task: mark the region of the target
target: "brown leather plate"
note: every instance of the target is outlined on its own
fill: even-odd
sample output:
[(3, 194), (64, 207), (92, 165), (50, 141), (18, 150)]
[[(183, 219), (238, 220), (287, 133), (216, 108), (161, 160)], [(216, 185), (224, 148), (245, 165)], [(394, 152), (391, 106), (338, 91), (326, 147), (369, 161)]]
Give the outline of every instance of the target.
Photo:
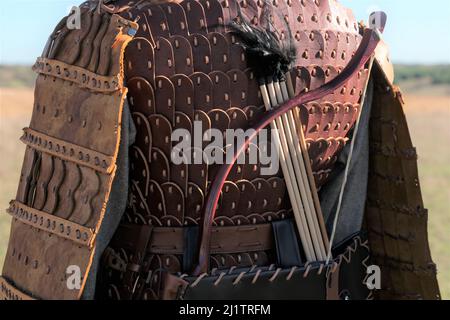
[(152, 142), (153, 137), (152, 132), (148, 118), (144, 115), (138, 112), (134, 112), (132, 115), (136, 128), (139, 133), (136, 137), (135, 145), (138, 146), (143, 153), (146, 161), (150, 161), (151, 157), (151, 149), (153, 145), (153, 140)]
[(231, 108), (227, 110), (228, 117), (229, 115), (230, 121), (229, 128), (235, 130), (245, 128), (249, 127), (248, 126), (248, 121), (246, 113), (240, 108)]
[(167, 182), (163, 184), (162, 183), (161, 187), (163, 191), (166, 205), (166, 215), (161, 218), (162, 223), (168, 226), (182, 226), (183, 224), (185, 208), (185, 199), (183, 191), (178, 185), (172, 182)]
[(159, 5), (164, 11), (169, 28), (170, 33), (173, 35), (177, 35), (188, 36), (188, 25), (183, 7), (177, 3), (173, 2), (167, 2)]
[(194, 62), (194, 72), (202, 72), (208, 75), (212, 71), (211, 54), (211, 48), (210, 44), (208, 40), (205, 36), (198, 34), (193, 34), (188, 37), (190, 42), (192, 50)]
[(211, 32), (224, 32), (224, 18), (222, 6), (218, 0), (200, 0), (199, 2), (201, 3), (204, 9), (207, 23), (208, 31)]
[(243, 107), (247, 106), (247, 102), (248, 82), (247, 75), (243, 71), (234, 69), (227, 72), (228, 77), (229, 76), (230, 80), (231, 92), (230, 96), (231, 102), (231, 107)]
[(175, 89), (174, 85), (170, 80), (170, 79), (164, 76), (158, 76), (156, 79), (156, 85), (155, 96), (156, 104), (155, 108), (156, 110), (156, 114), (159, 114), (163, 116), (173, 125), (175, 118)]
[(154, 65), (155, 67), (154, 47), (147, 39), (143, 38), (135, 38), (127, 47), (125, 51), (125, 59), (124, 63), (126, 70), (127, 79), (131, 80), (132, 78), (137, 77), (142, 77), (150, 83), (154, 83), (155, 76), (155, 72)]
[(263, 103), (262, 97), (258, 82), (252, 70), (248, 68), (245, 72), (246, 76), (248, 80), (247, 99), (247, 105), (263, 106)]
[(175, 90), (175, 107), (176, 111), (182, 112), (188, 116), (192, 121), (194, 118), (194, 86), (191, 79), (187, 76), (183, 74), (177, 74), (170, 79), (174, 86)]
[(153, 180), (150, 181), (149, 190), (149, 197), (145, 198), (147, 199), (148, 207), (152, 215), (157, 217), (160, 220), (167, 212), (166, 208), (166, 204), (164, 196), (164, 193), (161, 187), (161, 184)]
[(146, 14), (148, 23), (152, 37), (155, 41), (159, 37), (163, 37), (168, 38), (170, 35), (169, 28), (164, 12), (161, 7), (155, 4), (151, 4), (144, 7), (143, 9)]
[(155, 94), (152, 86), (147, 80), (142, 77), (135, 77), (130, 79), (127, 83), (129, 89), (128, 96), (128, 101), (130, 105), (132, 112), (139, 112), (145, 116), (149, 116), (155, 113)]
[(193, 182), (189, 182), (188, 187), (188, 191), (186, 201), (186, 206), (185, 221), (188, 225), (197, 224), (201, 217), (201, 210), (204, 204), (205, 196), (201, 188)]
[(228, 115), (225, 110), (219, 109), (214, 109), (210, 111), (207, 114), (211, 121), (211, 127), (215, 130), (220, 130), (224, 138), (227, 129), (229, 128), (230, 120), (229, 116)]
[(204, 160), (203, 162), (203, 153), (202, 149), (192, 148), (192, 158), (194, 162), (196, 158), (200, 160), (194, 163), (188, 167), (189, 172), (188, 174), (189, 182), (194, 184), (198, 186), (203, 193), (206, 194), (208, 178), (208, 166)]
[(174, 53), (171, 42), (168, 39), (170, 38), (156, 37), (155, 56), (155, 72), (156, 76), (164, 76), (169, 78), (173, 76), (176, 72), (175, 68), (175, 64)]
[(207, 74), (200, 72), (196, 72), (190, 76), (193, 83), (195, 92), (194, 101), (194, 108), (197, 112), (197, 110), (207, 112), (213, 108), (213, 84), (211, 78)]
[(221, 71), (225, 72), (225, 73), (231, 69), (230, 62), (230, 50), (228, 41), (226, 37), (220, 33), (214, 32), (207, 35), (211, 48), (211, 52), (212, 70), (216, 71)]
[(244, 50), (241, 45), (240, 45), (236, 36), (231, 32), (229, 32), (225, 34), (226, 39), (228, 40), (230, 51), (229, 62), (230, 70), (234, 69), (241, 70), (245, 70), (247, 67), (246, 55)]
[(208, 32), (206, 24), (206, 19), (204, 10), (202, 5), (198, 1), (194, 0), (183, 0), (180, 4), (184, 9), (186, 16), (188, 24), (189, 32), (191, 34), (201, 34), (206, 36)]
[(176, 35), (169, 38), (172, 46), (175, 63), (175, 74), (191, 75), (194, 71), (193, 62), (193, 58), (191, 46), (187, 38), (185, 37)]

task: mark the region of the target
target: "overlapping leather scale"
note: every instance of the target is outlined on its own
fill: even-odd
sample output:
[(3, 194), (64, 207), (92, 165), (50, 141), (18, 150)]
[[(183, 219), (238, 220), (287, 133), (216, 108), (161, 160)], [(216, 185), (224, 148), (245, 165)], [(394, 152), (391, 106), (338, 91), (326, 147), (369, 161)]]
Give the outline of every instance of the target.
[(20, 186), (17, 195), (16, 200), (25, 205), (36, 210), (47, 213), (83, 226), (93, 228), (94, 212), (102, 207), (102, 200), (100, 195), (104, 187), (104, 178), (91, 168), (83, 167), (72, 162), (66, 161), (48, 154), (36, 151), (27, 147), (24, 165), (22, 169)]
[[(312, 90), (331, 80), (347, 65), (360, 43), (359, 29), (352, 14), (333, 1), (293, 0), (273, 0), (274, 10), (268, 17), (263, 9), (267, 2), (260, 0), (229, 1), (207, 0), (186, 0), (179, 3), (152, 4), (145, 1), (120, 14), (128, 19), (138, 21), (140, 28), (136, 37), (126, 49), (124, 66), (129, 90), (128, 99), (138, 131), (137, 140), (131, 151), (132, 164), (131, 171), (132, 180), (127, 222), (160, 226), (191, 226), (199, 224), (209, 185), (221, 165), (211, 164), (174, 165), (171, 157), (175, 144), (171, 140), (172, 133), (179, 128), (197, 134), (194, 122), (202, 123), (202, 135), (210, 128), (223, 132), (228, 129), (249, 128), (264, 111), (257, 80), (247, 65), (246, 57), (230, 27), (230, 22), (237, 17), (239, 5), (242, 13), (253, 25), (263, 25), (271, 21), (282, 40), (292, 34), (298, 54), (292, 73), (296, 94)], [(339, 154), (348, 142), (347, 136), (357, 119), (362, 95), (368, 75), (367, 70), (363, 70), (338, 92), (299, 108), (316, 182), (319, 187), (326, 183)], [(271, 176), (262, 176), (260, 165), (236, 164), (222, 192), (215, 225), (228, 226), (259, 224), (290, 217), (290, 205), (281, 173)], [(215, 255), (210, 258), (213, 268), (266, 264), (271, 260), (271, 252), (250, 252), (242, 255)], [(165, 269), (179, 272), (183, 263), (181, 255), (165, 257), (154, 255), (150, 259), (155, 266), (150, 270)], [(192, 147), (189, 156), (202, 156), (201, 148), (208, 144), (203, 142), (201, 146)], [(157, 295), (157, 282), (146, 294), (152, 296)], [(213, 150), (220, 156), (226, 157), (226, 148)]]

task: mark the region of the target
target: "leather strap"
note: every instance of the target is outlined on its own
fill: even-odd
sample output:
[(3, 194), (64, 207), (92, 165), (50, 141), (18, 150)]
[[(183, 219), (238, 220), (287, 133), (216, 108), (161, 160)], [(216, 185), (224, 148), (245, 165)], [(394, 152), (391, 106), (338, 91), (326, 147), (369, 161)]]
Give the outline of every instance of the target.
[(327, 274), (326, 296), (327, 301), (328, 300), (341, 300), (340, 297), (339, 292), (340, 264), (335, 264), (334, 267), (330, 268)]
[(38, 229), (43, 230), (62, 238), (70, 240), (81, 245), (90, 247), (94, 241), (95, 237), (94, 231), (91, 229), (48, 213), (34, 209), (23, 204), (17, 201), (11, 201), (8, 213), (13, 217), (23, 223)]
[[(273, 249), (273, 233), (271, 224), (259, 224), (261, 225), (243, 226), (217, 227), (213, 227), (212, 231), (211, 254), (255, 252), (256, 251), (265, 251)], [(180, 255), (184, 254), (185, 238), (185, 227), (153, 227), (146, 225), (141, 226), (137, 225), (121, 225), (112, 243), (112, 247), (118, 247), (128, 249), (133, 249), (136, 244), (143, 239), (137, 239), (142, 234), (141, 229), (153, 230), (145, 233), (152, 237), (147, 248), (147, 252), (153, 254), (176, 255)]]
[(115, 167), (113, 156), (108, 156), (99, 152), (85, 148), (81, 146), (58, 139), (39, 132), (30, 128), (25, 128), (23, 136), (21, 137), (21, 141), (27, 145), (39, 151), (45, 152), (65, 160), (71, 161), (76, 163), (93, 169), (103, 173), (112, 173)]
[(33, 67), (33, 71), (43, 74), (56, 77), (76, 84), (80, 87), (103, 93), (111, 93), (120, 90), (123, 80), (120, 75), (110, 76), (102, 76), (83, 68), (68, 64), (61, 61), (39, 57)]
[(295, 230), (293, 225), (292, 220), (280, 220), (272, 223), (275, 241), (277, 257), (277, 263), (280, 267), (287, 268), (302, 265), (302, 261), (298, 244), (298, 240), (295, 234)]
[(192, 226), (188, 226), (184, 228), (184, 238), (185, 248), (183, 256), (183, 272), (190, 272), (195, 266), (196, 258), (198, 254), (199, 225), (194, 225)]

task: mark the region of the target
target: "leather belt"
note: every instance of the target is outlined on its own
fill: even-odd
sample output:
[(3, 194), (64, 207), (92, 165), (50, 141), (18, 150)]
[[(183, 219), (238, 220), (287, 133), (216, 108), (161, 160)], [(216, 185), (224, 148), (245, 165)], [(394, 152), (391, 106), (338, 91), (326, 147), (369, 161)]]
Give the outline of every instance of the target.
[[(184, 238), (186, 227), (154, 227), (147, 225), (129, 225), (120, 226), (111, 244), (112, 248), (122, 248), (133, 251), (137, 244), (148, 241), (149, 239), (143, 239), (143, 237), (150, 236), (147, 248), (147, 253), (158, 254), (163, 254), (180, 255), (184, 253)], [(273, 233), (271, 224), (261, 224), (257, 225), (213, 227), (212, 231), (211, 254), (238, 253), (272, 250), (274, 247)]]

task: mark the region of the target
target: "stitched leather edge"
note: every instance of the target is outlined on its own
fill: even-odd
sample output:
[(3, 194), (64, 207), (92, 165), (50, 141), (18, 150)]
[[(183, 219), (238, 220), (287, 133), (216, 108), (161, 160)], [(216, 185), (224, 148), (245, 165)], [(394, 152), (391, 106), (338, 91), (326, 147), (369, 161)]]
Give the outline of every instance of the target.
[(93, 230), (72, 222), (44, 212), (29, 207), (15, 200), (10, 202), (10, 207), (7, 211), (12, 217), (23, 223), (66, 239), (85, 246), (91, 247), (96, 235)]
[[(103, 76), (95, 73), (83, 68), (65, 63), (57, 60), (39, 57), (33, 67), (33, 70), (38, 73), (52, 76), (75, 83), (82, 88), (86, 88), (96, 92), (107, 94), (123, 89), (123, 67), (117, 75), (111, 76)], [(113, 14), (111, 18), (114, 23), (121, 29), (121, 34), (133, 37), (139, 27), (136, 22), (127, 20), (116, 14)], [(118, 40), (113, 46), (119, 42)]]
[[(324, 272), (328, 272), (329, 269), (335, 269), (345, 263), (349, 264), (352, 261), (354, 253), (356, 253), (359, 247), (362, 247), (366, 249), (368, 253), (368, 258), (370, 255), (368, 245), (368, 241), (364, 241), (359, 237), (355, 237), (352, 242), (341, 255), (337, 257), (328, 264), (324, 262), (307, 263), (302, 266), (295, 266), (290, 269), (292, 274), (296, 271), (301, 271), (304, 278), (315, 272), (318, 276)], [(190, 283), (190, 287), (195, 287), (204, 277), (213, 277), (217, 276), (217, 280), (214, 284), (214, 286), (218, 286), (223, 278), (221, 275), (218, 276), (210, 272), (211, 273), (204, 273), (198, 276), (192, 278), (187, 276), (181, 277)], [(243, 275), (255, 273), (255, 266), (247, 270), (240, 273), (236, 279), (241, 279)], [(275, 265), (271, 265), (268, 271), (273, 271), (275, 275), (271, 279), (271, 281), (275, 280), (279, 275), (279, 271), (274, 271)], [(254, 279), (251, 283), (254, 284), (259, 278), (259, 273), (256, 271)], [(236, 268), (232, 267), (228, 272), (222, 271), (224, 275), (233, 273), (231, 272)], [(284, 280), (288, 281), (291, 280), (292, 275), (291, 274)], [(233, 284), (236, 285), (240, 282), (235, 280)], [(366, 263), (367, 259), (362, 262)], [(276, 270), (281, 270), (280, 268)]]
[(99, 152), (82, 147), (44, 134), (36, 131), (30, 128), (25, 128), (24, 133), (20, 140), (24, 143), (32, 148), (58, 157), (62, 159), (74, 162), (83, 166), (89, 167), (97, 171), (104, 173), (109, 174), (114, 170), (115, 164), (114, 157), (105, 155)]
[(10, 284), (5, 278), (0, 276), (0, 300), (35, 300), (35, 299), (19, 290)]
[(56, 60), (39, 57), (33, 67), (33, 70), (38, 73), (56, 77), (68, 81), (75, 83), (80, 87), (89, 89), (93, 91), (104, 93), (111, 93), (120, 90), (121, 86), (121, 80), (119, 76), (102, 76), (80, 67), (75, 66)]

